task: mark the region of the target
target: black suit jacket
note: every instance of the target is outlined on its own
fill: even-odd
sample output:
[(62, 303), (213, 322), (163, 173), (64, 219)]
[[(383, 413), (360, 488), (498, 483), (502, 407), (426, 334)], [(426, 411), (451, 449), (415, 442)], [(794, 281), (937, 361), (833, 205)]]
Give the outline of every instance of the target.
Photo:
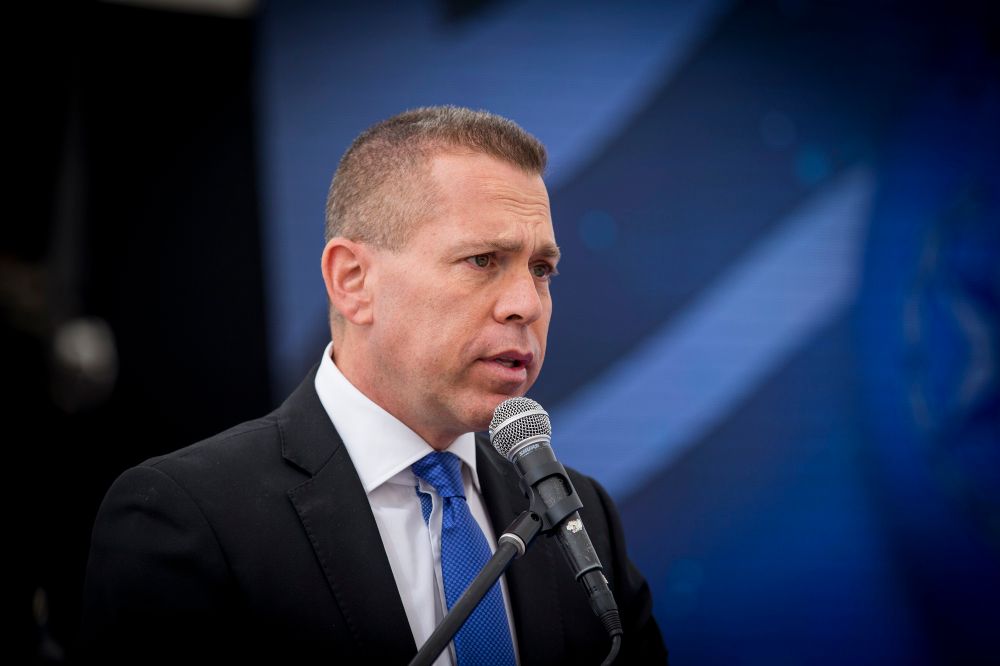
[[(95, 523), (86, 578), (81, 648), (82, 661), (147, 663), (160, 661), (173, 663), (273, 659), (277, 664), (305, 658), (320, 663), (408, 663), (416, 648), (364, 489), (347, 452), (314, 391), (315, 369), (283, 405), (266, 417), (240, 425), (204, 441), (125, 471), (108, 492)], [(516, 560), (506, 574), (522, 665), (600, 663), (611, 645), (553, 541), (541, 535), (523, 558)], [(627, 558), (619, 519), (605, 491), (593, 479), (569, 472), (584, 505), (581, 513), (623, 614), (625, 633), (619, 663), (665, 663), (666, 657), (646, 583)], [(477, 465), (486, 508), (498, 533), (527, 507), (512, 467), (481, 437), (477, 437)]]

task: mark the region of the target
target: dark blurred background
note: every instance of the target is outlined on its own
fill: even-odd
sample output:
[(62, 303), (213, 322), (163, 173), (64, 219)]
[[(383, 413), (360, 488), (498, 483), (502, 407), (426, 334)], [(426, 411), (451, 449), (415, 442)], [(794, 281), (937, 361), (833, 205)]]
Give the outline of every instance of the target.
[(318, 359), (328, 337), (320, 262), (325, 192), (340, 155), (362, 128), (408, 107), (448, 103), (484, 108), (513, 118), (549, 145), (549, 184), (558, 240), (564, 251), (546, 369), (532, 394), (552, 412), (559, 458), (597, 477), (619, 502), (633, 556), (653, 587), (656, 613), (676, 664), (995, 664), (1000, 650), (1000, 104), (1000, 28), (990, 2), (912, 3), (699, 0), (647, 3), (475, 0), (347, 3), (233, 0), (147, 0), (130, 2), (55, 2), (16, 11), (9, 27), (24, 34), (12, 55), (16, 183), (0, 248), (0, 327), (7, 446), (16, 453), (8, 485), (16, 502), (7, 602), (15, 623), (9, 663), (59, 663), (72, 657), (90, 528), (104, 491), (124, 468), (273, 409)]

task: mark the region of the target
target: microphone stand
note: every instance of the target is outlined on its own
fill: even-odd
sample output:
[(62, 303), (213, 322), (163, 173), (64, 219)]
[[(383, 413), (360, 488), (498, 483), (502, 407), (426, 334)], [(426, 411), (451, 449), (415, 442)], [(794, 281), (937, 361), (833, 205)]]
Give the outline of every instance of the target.
[(430, 666), (437, 658), (478, 605), (484, 596), (506, 570), (514, 559), (523, 555), (532, 541), (542, 528), (542, 519), (535, 513), (529, 510), (517, 517), (499, 538), (497, 550), (448, 613), (410, 662), (408, 666)]

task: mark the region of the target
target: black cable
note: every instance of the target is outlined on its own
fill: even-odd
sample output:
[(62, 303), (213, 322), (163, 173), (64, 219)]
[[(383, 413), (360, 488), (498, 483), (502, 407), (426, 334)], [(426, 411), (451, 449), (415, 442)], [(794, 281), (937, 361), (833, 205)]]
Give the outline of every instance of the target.
[(602, 666), (609, 666), (613, 663), (617, 656), (620, 648), (621, 640), (621, 635), (616, 635), (612, 637), (612, 645), (611, 650), (606, 658), (602, 663)]
[[(609, 666), (613, 663), (619, 652), (623, 629), (620, 617), (617, 608), (613, 608), (600, 616), (600, 619), (605, 629), (612, 641), (612, 647), (610, 652), (605, 660), (601, 666)], [(611, 592), (608, 592), (609, 597)]]

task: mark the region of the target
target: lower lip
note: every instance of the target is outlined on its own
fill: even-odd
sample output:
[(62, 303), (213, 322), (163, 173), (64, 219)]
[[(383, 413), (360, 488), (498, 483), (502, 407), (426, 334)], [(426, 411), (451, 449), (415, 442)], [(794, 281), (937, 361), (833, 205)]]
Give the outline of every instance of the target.
[(527, 366), (524, 365), (509, 367), (493, 360), (483, 360), (482, 363), (486, 365), (494, 376), (505, 382), (520, 384), (527, 380), (528, 374)]

